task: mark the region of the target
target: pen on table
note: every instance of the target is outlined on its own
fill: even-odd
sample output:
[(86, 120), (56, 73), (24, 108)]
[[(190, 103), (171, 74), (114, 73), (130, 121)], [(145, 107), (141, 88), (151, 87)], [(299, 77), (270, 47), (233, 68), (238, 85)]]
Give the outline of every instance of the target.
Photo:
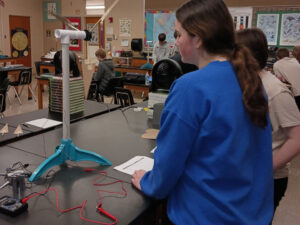
[(31, 127), (27, 124), (23, 123), (22, 125), (28, 128), (29, 128)]

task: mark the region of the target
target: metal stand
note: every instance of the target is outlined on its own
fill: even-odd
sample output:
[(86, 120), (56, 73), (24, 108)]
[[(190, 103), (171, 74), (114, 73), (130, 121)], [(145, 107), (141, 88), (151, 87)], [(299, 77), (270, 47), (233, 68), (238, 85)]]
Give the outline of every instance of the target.
[(55, 38), (61, 38), (62, 50), (62, 60), (63, 82), (63, 138), (59, 147), (56, 152), (43, 162), (33, 173), (29, 179), (31, 182), (39, 178), (45, 171), (54, 166), (63, 164), (66, 160), (79, 161), (83, 161), (87, 160), (90, 161), (94, 161), (102, 165), (111, 165), (111, 162), (106, 159), (100, 155), (89, 151), (80, 149), (75, 146), (70, 138), (70, 119), (69, 96), (69, 47), (70, 39), (85, 39), (86, 35), (86, 31), (80, 31), (66, 30), (57, 29), (55, 32)]
[(150, 43), (153, 41), (146, 41), (148, 42), (148, 46), (147, 59), (147, 63), (141, 66), (141, 69), (145, 69), (149, 68), (152, 69), (153, 67), (154, 66), (150, 64), (149, 59), (149, 49)]

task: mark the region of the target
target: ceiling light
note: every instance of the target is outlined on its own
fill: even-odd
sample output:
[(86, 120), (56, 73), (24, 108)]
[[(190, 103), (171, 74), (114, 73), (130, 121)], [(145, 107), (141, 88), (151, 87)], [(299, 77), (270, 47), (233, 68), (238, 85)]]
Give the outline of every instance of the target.
[(101, 5), (103, 6), (86, 6), (86, 9), (105, 9), (105, 6)]

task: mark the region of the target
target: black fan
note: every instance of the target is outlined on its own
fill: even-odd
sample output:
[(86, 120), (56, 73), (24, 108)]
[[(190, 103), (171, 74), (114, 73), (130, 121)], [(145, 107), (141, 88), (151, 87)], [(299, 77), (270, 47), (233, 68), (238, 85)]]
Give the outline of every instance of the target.
[(174, 60), (170, 59), (162, 59), (155, 64), (152, 71), (152, 80), (151, 91), (169, 91), (170, 88), (174, 80), (175, 80), (180, 77), (183, 73), (180, 64)]

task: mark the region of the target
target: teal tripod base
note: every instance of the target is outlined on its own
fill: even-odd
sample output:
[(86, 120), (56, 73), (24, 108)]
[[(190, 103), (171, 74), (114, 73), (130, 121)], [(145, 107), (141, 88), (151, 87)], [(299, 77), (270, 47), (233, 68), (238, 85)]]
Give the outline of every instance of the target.
[(93, 161), (105, 166), (110, 166), (111, 164), (112, 163), (100, 155), (86, 150), (81, 149), (77, 147), (73, 144), (71, 139), (62, 139), (60, 146), (56, 149), (55, 153), (48, 158), (42, 163), (39, 166), (33, 173), (30, 177), (28, 181), (32, 182), (38, 179), (45, 172), (51, 167), (63, 164), (66, 160), (77, 161)]

